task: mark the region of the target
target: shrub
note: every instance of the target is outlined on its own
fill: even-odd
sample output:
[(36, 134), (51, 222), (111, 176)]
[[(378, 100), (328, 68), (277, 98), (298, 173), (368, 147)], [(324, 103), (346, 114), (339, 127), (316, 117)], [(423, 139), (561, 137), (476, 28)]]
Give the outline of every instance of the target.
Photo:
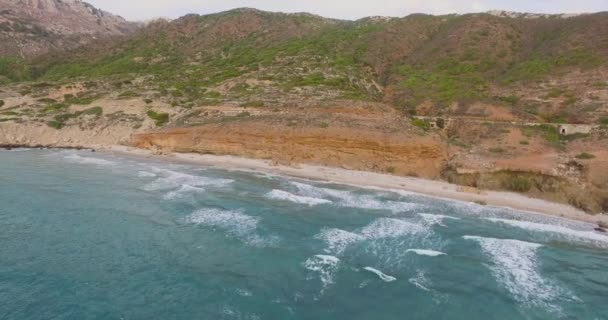
[(5, 103), (3, 100), (0, 100), (0, 107), (3, 107)]
[[(603, 127), (608, 127), (608, 117), (604, 117), (599, 120), (599, 124)], [(1, 107), (1, 103), (0, 105)]]
[(529, 141), (525, 140), (520, 141), (520, 144), (523, 145), (529, 145), (530, 144)]
[(46, 123), (48, 126), (58, 130), (63, 128), (64, 124), (63, 122), (55, 121), (50, 121)]
[(438, 128), (443, 129), (445, 128), (445, 120), (443, 118), (440, 118), (436, 119), (436, 124)]
[(150, 104), (154, 101), (151, 99), (144, 99), (144, 101), (146, 104)]
[(508, 190), (518, 192), (528, 192), (532, 188), (532, 184), (528, 178), (517, 176), (512, 176), (514, 177), (509, 177), (504, 181), (503, 182), (503, 187)]
[(169, 120), (169, 114), (167, 113), (158, 113), (154, 111), (151, 110), (147, 112), (148, 117), (154, 120), (157, 127), (160, 127), (167, 123)]
[(576, 158), (582, 160), (587, 160), (595, 158), (596, 157), (592, 154), (585, 152), (584, 152), (577, 155)]
[(493, 147), (495, 148), (491, 148), (488, 150), (492, 153), (503, 153), (506, 151), (502, 148), (498, 147)]
[(411, 120), (411, 124), (426, 131), (428, 131), (431, 127), (430, 122), (427, 120), (415, 118)]

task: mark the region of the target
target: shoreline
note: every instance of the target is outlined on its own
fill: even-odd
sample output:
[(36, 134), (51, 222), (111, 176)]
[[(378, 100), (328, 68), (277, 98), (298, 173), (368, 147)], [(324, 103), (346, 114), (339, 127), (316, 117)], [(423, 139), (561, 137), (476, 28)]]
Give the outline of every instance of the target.
[(207, 166), (214, 168), (230, 170), (243, 170), (274, 175), (291, 177), (321, 182), (347, 185), (365, 188), (376, 188), (396, 192), (413, 193), (445, 200), (458, 201), (481, 204), (486, 206), (511, 209), (530, 213), (579, 221), (589, 223), (597, 226), (599, 222), (608, 223), (608, 215), (591, 215), (569, 205), (528, 197), (524, 195), (510, 192), (481, 190), (454, 185), (446, 182), (409, 177), (396, 176), (378, 173), (312, 165), (300, 164), (294, 166), (276, 165), (267, 160), (252, 159), (226, 155), (222, 156), (190, 153), (174, 153), (159, 155), (150, 150), (124, 146), (113, 145), (96, 149), (98, 150), (118, 154), (160, 159), (165, 161)]

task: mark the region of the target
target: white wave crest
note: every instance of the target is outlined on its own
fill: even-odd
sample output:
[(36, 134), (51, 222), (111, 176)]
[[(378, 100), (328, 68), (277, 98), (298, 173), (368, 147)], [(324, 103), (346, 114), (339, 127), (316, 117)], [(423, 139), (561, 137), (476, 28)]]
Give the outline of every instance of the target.
[(234, 182), (234, 180), (217, 178), (213, 178), (188, 174), (164, 169), (156, 169), (157, 172), (161, 177), (146, 185), (142, 188), (147, 191), (153, 191), (175, 189), (180, 188), (184, 185), (188, 185), (194, 187), (204, 187), (208, 186), (219, 187), (223, 187)]
[(379, 218), (368, 225), (361, 230), (362, 235), (369, 239), (396, 238), (409, 235), (418, 234), (425, 234), (429, 232), (428, 228), (422, 225), (401, 220), (389, 218)]
[(525, 221), (511, 220), (503, 219), (487, 218), (487, 220), (497, 223), (500, 223), (519, 228), (531, 231), (549, 233), (558, 234), (571, 241), (579, 241), (600, 246), (608, 246), (608, 236), (603, 235), (592, 231), (587, 231), (577, 230), (557, 225), (536, 223)]
[(153, 173), (145, 171), (139, 171), (138, 173), (138, 177), (143, 178), (152, 178), (157, 177), (157, 175)]
[(191, 194), (197, 194), (204, 193), (206, 190), (202, 188), (195, 187), (188, 185), (182, 185), (179, 189), (169, 192), (163, 196), (164, 201), (165, 200), (176, 200), (181, 199)]
[(404, 202), (379, 200), (372, 196), (366, 195), (358, 195), (348, 191), (330, 189), (317, 187), (302, 183), (292, 181), (289, 183), (297, 188), (299, 193), (308, 197), (321, 198), (332, 198), (338, 205), (349, 208), (355, 208), (373, 210), (387, 210), (394, 213), (407, 212), (421, 207), (419, 204)]
[(365, 237), (361, 235), (339, 229), (326, 229), (328, 228), (322, 230), (320, 234), (316, 235), (315, 238), (327, 242), (328, 248), (324, 250), (328, 253), (332, 253), (336, 255), (341, 255), (348, 246), (359, 241), (365, 240)]
[(364, 270), (368, 271), (375, 274), (382, 280), (386, 282), (392, 282), (397, 280), (397, 278), (385, 274), (379, 270), (369, 267), (365, 267)]
[(446, 254), (438, 251), (421, 249), (409, 249), (405, 252), (410, 253), (414, 253), (418, 255), (434, 257), (448, 255)]
[(550, 309), (557, 309), (550, 302), (559, 297), (561, 293), (559, 288), (544, 279), (540, 273), (536, 256), (537, 250), (543, 246), (539, 244), (521, 241), (517, 240), (486, 238), (474, 236), (465, 236), (464, 238), (468, 240), (473, 240), (479, 243), (484, 253), (492, 260), (493, 264), (489, 266), (494, 276), (500, 284), (504, 286), (514, 297), (518, 301), (523, 304), (529, 304), (546, 307)]
[(448, 219), (451, 220), (460, 220), (459, 218), (443, 215), (435, 214), (419, 213), (418, 215), (423, 218), (423, 219), (427, 224), (432, 225), (437, 225), (441, 226), (446, 227), (446, 226), (443, 222)]
[(428, 280), (425, 275), (425, 271), (417, 270), (417, 272), (416, 276), (409, 279), (408, 282), (413, 285), (422, 290), (429, 292), (432, 290), (429, 288), (430, 284), (429, 280)]
[(328, 204), (332, 202), (324, 199), (317, 198), (300, 196), (296, 195), (280, 190), (275, 189), (270, 192), (266, 194), (266, 197), (270, 199), (277, 200), (289, 201), (294, 203), (303, 204), (310, 206), (314, 206), (324, 204)]
[(304, 264), (304, 267), (311, 271), (318, 273), (321, 281), (323, 285), (323, 289), (321, 290), (321, 294), (323, 294), (324, 290), (334, 283), (334, 277), (335, 273), (338, 269), (340, 261), (341, 260), (334, 256), (324, 255), (315, 255), (307, 260)]
[(78, 164), (93, 165), (108, 166), (112, 166), (117, 164), (114, 162), (98, 158), (80, 156), (76, 154), (71, 154), (64, 157), (64, 158), (70, 162)]
[(229, 234), (242, 240), (252, 245), (263, 245), (265, 241), (255, 233), (259, 222), (258, 218), (247, 215), (239, 211), (229, 211), (217, 209), (209, 209), (202, 209), (195, 212), (185, 219), (185, 222), (192, 224), (219, 228), (225, 231)]

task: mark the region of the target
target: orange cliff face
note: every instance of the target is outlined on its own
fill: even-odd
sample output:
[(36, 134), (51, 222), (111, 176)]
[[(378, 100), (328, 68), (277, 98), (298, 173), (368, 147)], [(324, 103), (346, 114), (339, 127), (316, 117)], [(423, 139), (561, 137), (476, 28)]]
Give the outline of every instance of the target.
[(205, 154), (230, 155), (269, 160), (282, 164), (295, 164), (302, 163), (390, 173), (400, 175), (406, 175), (437, 179), (444, 167), (447, 153), (438, 138), (395, 132), (391, 133), (378, 129), (372, 131), (343, 126), (334, 126), (326, 128), (304, 127), (292, 127), (253, 121), (173, 129), (161, 132), (132, 135), (131, 143), (135, 147), (158, 150), (162, 152), (193, 152)]

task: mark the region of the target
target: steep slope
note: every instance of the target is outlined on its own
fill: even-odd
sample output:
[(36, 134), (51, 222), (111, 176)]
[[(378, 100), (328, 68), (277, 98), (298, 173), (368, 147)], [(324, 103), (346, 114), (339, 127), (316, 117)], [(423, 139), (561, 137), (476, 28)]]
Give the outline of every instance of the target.
[(41, 55), (55, 49), (74, 48), (90, 42), (100, 37), (126, 35), (135, 31), (136, 25), (128, 22), (122, 18), (98, 9), (87, 3), (79, 0), (0, 0), (0, 40), (3, 44), (0, 48), (0, 56), (15, 56), (23, 58)]

